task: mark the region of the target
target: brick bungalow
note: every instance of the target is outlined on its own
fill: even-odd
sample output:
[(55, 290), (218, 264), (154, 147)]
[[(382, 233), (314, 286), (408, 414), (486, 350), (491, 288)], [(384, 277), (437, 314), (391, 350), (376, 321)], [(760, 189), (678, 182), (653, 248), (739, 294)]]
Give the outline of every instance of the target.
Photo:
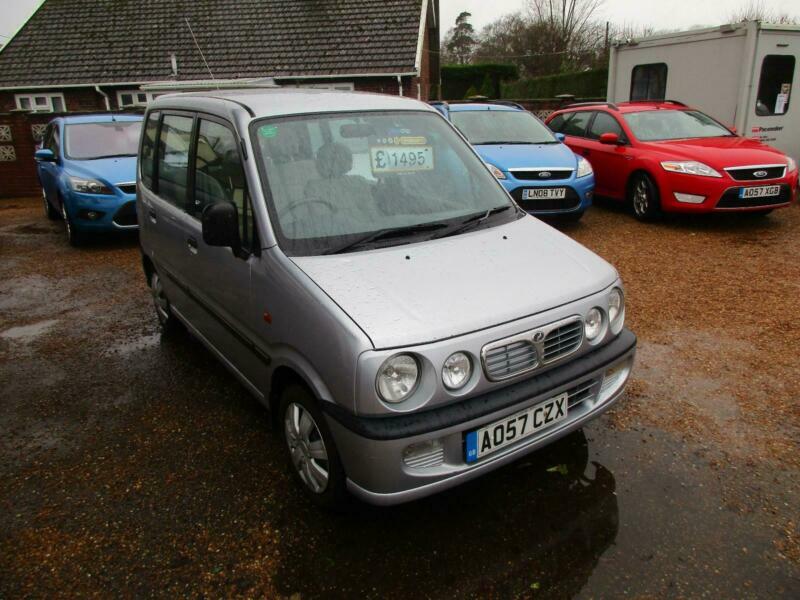
[(323, 87), (407, 95), (424, 99), (439, 98), (439, 0), (46, 0), (14, 37), (0, 51), (0, 197), (35, 192), (38, 188), (31, 158), (36, 138), (52, 114), (142, 109), (155, 94), (166, 89), (197, 89), (211, 86), (210, 81), (226, 86), (249, 85), (270, 77), (280, 85)]

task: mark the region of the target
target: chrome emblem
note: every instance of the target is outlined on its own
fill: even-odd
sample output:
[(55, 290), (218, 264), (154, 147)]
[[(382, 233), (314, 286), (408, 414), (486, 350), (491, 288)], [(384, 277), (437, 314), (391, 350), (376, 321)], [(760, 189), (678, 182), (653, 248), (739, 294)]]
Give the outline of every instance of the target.
[(758, 178), (762, 178), (767, 176), (768, 172), (765, 170), (758, 170), (753, 173), (754, 176)]
[(537, 175), (541, 178), (548, 178), (551, 176), (551, 172), (547, 171), (542, 171)]
[(537, 342), (541, 342), (544, 338), (544, 333), (540, 331), (533, 336), (533, 341), (539, 343)]

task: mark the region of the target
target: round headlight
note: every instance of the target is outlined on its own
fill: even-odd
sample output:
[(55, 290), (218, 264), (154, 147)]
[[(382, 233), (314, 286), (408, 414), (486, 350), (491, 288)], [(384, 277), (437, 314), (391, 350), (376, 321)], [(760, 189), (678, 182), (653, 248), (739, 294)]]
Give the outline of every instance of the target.
[(445, 387), (451, 390), (461, 389), (470, 378), (472, 369), (471, 362), (468, 356), (462, 352), (457, 352), (448, 357), (444, 363), (442, 371), (442, 377)]
[(609, 294), (608, 301), (608, 313), (611, 330), (615, 333), (619, 333), (624, 325), (625, 312), (624, 308), (624, 296), (619, 288), (613, 288)]
[(585, 337), (590, 341), (596, 339), (601, 332), (603, 327), (603, 316), (601, 310), (595, 307), (588, 311), (585, 321)]
[(414, 390), (417, 384), (419, 375), (419, 367), (415, 358), (409, 355), (397, 355), (386, 360), (379, 370), (376, 381), (377, 390), (381, 398), (386, 402), (397, 403), (407, 398)]

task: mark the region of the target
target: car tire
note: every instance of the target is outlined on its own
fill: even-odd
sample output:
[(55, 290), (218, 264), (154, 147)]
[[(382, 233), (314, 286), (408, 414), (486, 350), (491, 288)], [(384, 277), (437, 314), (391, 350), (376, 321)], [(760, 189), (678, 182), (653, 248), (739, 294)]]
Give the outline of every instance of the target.
[(658, 220), (661, 216), (660, 194), (657, 186), (650, 176), (644, 173), (638, 173), (633, 176), (630, 182), (628, 189), (628, 200), (635, 217), (639, 220), (645, 222), (650, 222)]
[(155, 270), (150, 276), (150, 289), (157, 318), (164, 333), (171, 333), (180, 328), (180, 324), (177, 318), (172, 311), (170, 302), (163, 287), (163, 284), (159, 275)]
[(70, 218), (67, 212), (65, 203), (62, 200), (61, 209), (61, 216), (63, 220), (68, 243), (74, 247), (80, 247), (85, 241), (82, 232), (78, 229), (76, 227)]
[(351, 500), (346, 488), (346, 477), (332, 436), (316, 400), (305, 386), (293, 383), (286, 386), (282, 391), (280, 399), (279, 420), (288, 464), (292, 475), (312, 502), (326, 509), (339, 510), (345, 509)]
[(54, 208), (47, 198), (44, 188), (42, 188), (42, 193), (44, 208), (45, 215), (49, 220), (56, 221), (60, 218), (59, 212)]

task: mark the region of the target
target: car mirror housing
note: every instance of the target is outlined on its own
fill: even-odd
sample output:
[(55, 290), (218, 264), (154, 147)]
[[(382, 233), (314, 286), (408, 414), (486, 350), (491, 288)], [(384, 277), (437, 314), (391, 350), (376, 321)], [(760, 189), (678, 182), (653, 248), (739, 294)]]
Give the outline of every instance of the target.
[(52, 150), (48, 149), (40, 149), (35, 152), (34, 156), (35, 160), (42, 162), (56, 162), (56, 157)]
[(614, 145), (620, 145), (620, 139), (617, 133), (607, 132), (609, 133), (602, 133), (598, 141), (603, 144)]
[(236, 206), (230, 202), (219, 202), (208, 205), (203, 211), (201, 218), (203, 241), (209, 246), (230, 247), (235, 255), (240, 257), (242, 253), (241, 241), (239, 232), (238, 213)]
[(562, 133), (555, 133), (555, 137), (559, 142), (564, 143), (566, 139), (566, 135)]

